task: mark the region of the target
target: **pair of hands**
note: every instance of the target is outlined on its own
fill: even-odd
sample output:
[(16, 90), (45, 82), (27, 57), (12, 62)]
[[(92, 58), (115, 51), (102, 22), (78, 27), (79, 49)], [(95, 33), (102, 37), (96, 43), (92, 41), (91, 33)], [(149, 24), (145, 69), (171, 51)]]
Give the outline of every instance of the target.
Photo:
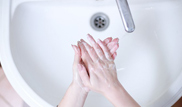
[(106, 96), (108, 96), (107, 95), (111, 89), (116, 87), (120, 84), (117, 78), (116, 68), (115, 65), (114, 60), (117, 54), (116, 51), (118, 49), (119, 45), (118, 43), (119, 39), (117, 38), (113, 39), (113, 41), (111, 37), (105, 39), (104, 41), (98, 40), (98, 42), (96, 42), (92, 36), (88, 34), (88, 39), (92, 46), (91, 46), (86, 42), (82, 39), (78, 42), (78, 46), (74, 45), (72, 45), (73, 48), (75, 52), (75, 54), (73, 66), (73, 83), (77, 84), (82, 89), (86, 91), (84, 92), (89, 92), (89, 90), (91, 90), (102, 94)]
[(139, 106), (135, 100), (131, 97), (120, 83), (117, 78), (116, 68), (115, 65), (114, 60), (117, 54), (116, 55), (116, 50), (117, 50), (119, 46), (117, 38), (112, 40), (112, 38), (108, 38), (103, 41), (99, 40), (96, 42), (91, 35), (88, 35), (88, 39), (92, 46), (91, 46), (86, 42), (82, 39), (79, 41), (77, 47), (76, 45), (72, 45), (73, 48), (75, 52), (73, 67), (73, 81), (67, 90), (63, 98), (58, 106), (59, 107), (83, 107), (89, 91), (91, 90), (99, 93), (106, 97), (115, 107), (139, 107)]

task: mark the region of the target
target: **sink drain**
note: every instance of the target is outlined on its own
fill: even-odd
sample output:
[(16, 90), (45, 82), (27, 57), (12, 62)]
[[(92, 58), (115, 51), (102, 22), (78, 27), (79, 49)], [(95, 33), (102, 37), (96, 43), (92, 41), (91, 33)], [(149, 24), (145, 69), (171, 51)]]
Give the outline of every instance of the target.
[(109, 24), (109, 18), (107, 17), (108, 16), (103, 13), (97, 13), (93, 15), (91, 19), (91, 22), (90, 22), (93, 29), (98, 31), (102, 31), (106, 29), (107, 29), (107, 28)]

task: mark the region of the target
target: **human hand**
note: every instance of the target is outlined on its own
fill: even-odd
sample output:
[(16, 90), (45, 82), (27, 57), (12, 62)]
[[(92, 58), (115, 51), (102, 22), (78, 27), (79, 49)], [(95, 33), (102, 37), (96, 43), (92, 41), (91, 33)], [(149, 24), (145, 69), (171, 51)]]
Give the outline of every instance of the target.
[(78, 73), (78, 66), (76, 65), (80, 64), (84, 64), (83, 63), (81, 59), (81, 54), (80, 50), (76, 45), (72, 45), (72, 49), (73, 48), (75, 52), (73, 66), (72, 68), (73, 72), (73, 80), (72, 84), (78, 85), (80, 88), (85, 90), (85, 92), (88, 92), (90, 90), (88, 88), (84, 86), (80, 77)]
[[(78, 85), (81, 89), (83, 89), (87, 92), (90, 90), (86, 87), (84, 85), (81, 79), (79, 74), (78, 73), (78, 66), (77, 66), (78, 64), (83, 65), (84, 65), (84, 64), (81, 59), (81, 54), (80, 50), (76, 45), (72, 45), (73, 48), (75, 52), (73, 67), (73, 83)], [(112, 40), (112, 39), (113, 38), (110, 37), (106, 38), (103, 42), (108, 48), (109, 49), (113, 59), (115, 59), (116, 55), (117, 55), (116, 51), (118, 48), (119, 47), (118, 42), (118, 38), (116, 38)], [(92, 36), (91, 38), (93, 39)]]
[[(116, 52), (119, 47), (119, 42), (118, 44), (119, 40), (120, 39), (116, 38), (112, 40), (112, 37), (109, 37), (107, 38), (103, 41), (103, 43), (108, 49), (111, 55), (111, 56), (113, 59), (114, 60), (117, 55), (117, 52)], [(92, 46), (95, 48), (101, 45), (97, 44), (99, 43), (95, 44), (96, 42), (93, 37), (89, 34), (88, 35), (88, 39)], [(83, 39), (82, 40), (83, 42)]]
[(80, 41), (78, 45), (80, 47), (81, 51), (81, 56), (85, 66), (78, 64), (79, 74), (84, 85), (85, 86), (94, 91), (100, 93), (106, 97), (115, 107), (140, 107), (140, 106), (129, 94), (120, 83), (118, 80), (116, 71), (116, 67), (111, 53), (106, 44), (105, 44), (100, 40), (98, 40), (98, 45), (95, 41), (91, 36), (88, 36), (88, 38), (91, 43), (93, 47), (92, 47), (83, 40)]
[[(100, 40), (98, 41), (98, 45), (95, 41), (92, 36), (88, 35), (88, 38), (89, 40), (92, 45), (92, 47), (87, 43), (83, 40), (80, 41), (78, 45), (80, 47), (82, 56), (82, 59), (84, 63), (85, 64), (86, 68), (82, 65), (80, 64), (78, 64), (79, 70), (80, 72), (79, 73), (83, 82), (84, 86), (85, 86), (92, 90), (100, 93), (104, 95), (106, 95), (111, 89), (116, 87), (120, 84), (117, 78), (117, 76), (115, 64), (111, 52), (105, 43)], [(86, 69), (87, 67), (88, 72), (88, 74), (86, 70)]]

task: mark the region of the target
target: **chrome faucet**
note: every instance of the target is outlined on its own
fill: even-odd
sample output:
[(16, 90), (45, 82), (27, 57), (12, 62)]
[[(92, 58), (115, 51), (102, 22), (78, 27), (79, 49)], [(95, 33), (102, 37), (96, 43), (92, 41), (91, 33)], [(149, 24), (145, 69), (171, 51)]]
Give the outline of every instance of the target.
[(126, 31), (126, 32), (131, 33), (135, 30), (135, 25), (131, 14), (129, 6), (127, 0), (116, 0), (117, 5), (122, 19), (124, 27)]

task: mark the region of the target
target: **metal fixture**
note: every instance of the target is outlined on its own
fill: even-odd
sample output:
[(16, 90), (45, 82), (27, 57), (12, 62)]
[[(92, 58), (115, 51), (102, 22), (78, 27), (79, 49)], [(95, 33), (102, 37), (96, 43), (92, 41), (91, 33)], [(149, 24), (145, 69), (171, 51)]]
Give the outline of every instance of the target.
[(133, 20), (130, 10), (127, 0), (116, 0), (117, 5), (122, 19), (124, 27), (125, 27), (126, 32), (130, 33), (134, 31), (135, 29), (134, 21)]
[(107, 30), (107, 28), (109, 24), (109, 18), (107, 17), (108, 16), (103, 13), (97, 13), (93, 15), (91, 19), (90, 23), (93, 29), (99, 31), (104, 31), (106, 28)]

